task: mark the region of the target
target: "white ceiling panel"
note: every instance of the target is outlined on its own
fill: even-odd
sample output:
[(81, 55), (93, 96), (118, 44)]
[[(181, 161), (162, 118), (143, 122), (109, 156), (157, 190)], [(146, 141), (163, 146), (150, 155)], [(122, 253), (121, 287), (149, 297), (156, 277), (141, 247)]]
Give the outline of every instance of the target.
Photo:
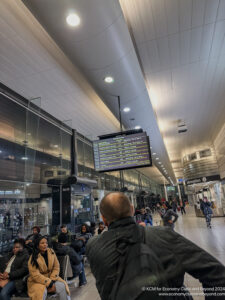
[(217, 13), (218, 15), (217, 20), (224, 20), (225, 18), (225, 0), (220, 0), (218, 9)]
[(204, 22), (205, 12), (206, 4), (206, 0), (195, 0), (193, 1), (192, 2), (192, 27), (197, 27), (202, 26)]
[(205, 16), (204, 18), (205, 24), (207, 24), (214, 23), (216, 20), (219, 7), (220, 0), (206, 0)]
[[(167, 24), (167, 30), (168, 35), (174, 34), (178, 32), (179, 30), (179, 17), (180, 19), (179, 12), (178, 0), (166, 0), (165, 3), (166, 16)], [(169, 15), (169, 19), (168, 17)]]
[[(168, 1), (148, 0), (154, 12), (154, 26), (158, 28), (156, 39), (141, 44), (138, 39), (139, 34), (143, 29), (147, 21), (147, 15), (145, 6), (138, 2), (136, 19), (142, 20), (133, 24), (129, 0), (120, 0), (126, 19), (133, 33), (133, 41), (137, 46), (137, 54), (140, 59), (149, 90), (150, 99), (157, 116), (159, 127), (176, 174), (180, 177), (180, 169), (179, 162), (185, 153), (206, 147), (212, 144), (214, 138), (225, 121), (224, 109), (225, 105), (225, 46), (224, 42), (225, 36), (225, 1), (196, 0), (174, 1)], [(178, 134), (177, 124), (180, 119), (186, 123), (188, 130), (186, 134)], [(167, 24), (167, 30), (165, 26), (165, 20)]]
[[(152, 10), (154, 27), (156, 33), (156, 37), (158, 38), (166, 36), (168, 34), (167, 25), (167, 21), (165, 7), (165, 1), (163, 0), (158, 0), (156, 1), (152, 0), (148, 0), (150, 1)], [(139, 1), (139, 6), (140, 6), (143, 12), (145, 12), (144, 21), (148, 15), (147, 12), (148, 11), (145, 11), (144, 5), (140, 4), (140, 2)]]
[(178, 2), (179, 10), (179, 14), (180, 32), (185, 31), (191, 28), (192, 20), (192, 0), (183, 0), (185, 1), (180, 1)]

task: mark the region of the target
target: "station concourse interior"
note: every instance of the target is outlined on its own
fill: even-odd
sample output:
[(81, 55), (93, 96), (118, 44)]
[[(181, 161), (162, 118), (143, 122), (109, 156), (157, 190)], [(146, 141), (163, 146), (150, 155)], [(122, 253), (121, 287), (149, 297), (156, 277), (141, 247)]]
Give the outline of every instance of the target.
[[(153, 226), (163, 226), (155, 204), (176, 201), (178, 218), (174, 230), (198, 245), (225, 265), (225, 71), (225, 0), (13, 0), (0, 0), (0, 247), (0, 255), (3, 256), (10, 251), (16, 237), (27, 237), (34, 226), (39, 226), (43, 235), (52, 236), (65, 223), (73, 236), (79, 235), (83, 222), (96, 223), (96, 229), (102, 220), (100, 205), (102, 198), (110, 192), (124, 192), (135, 209), (152, 208)], [(88, 260), (84, 260), (87, 284), (80, 289), (75, 281), (71, 287), (71, 299), (89, 300), (100, 300)], [(212, 211), (212, 219), (210, 225), (206, 222), (201, 204), (207, 197)], [(199, 281), (188, 275), (184, 279), (187, 288), (200, 287)], [(116, 160), (116, 153), (108, 151), (123, 139), (125, 150), (113, 149), (125, 157)], [(195, 294), (193, 300), (205, 299), (202, 295)], [(185, 206), (186, 214), (181, 213), (181, 205)]]

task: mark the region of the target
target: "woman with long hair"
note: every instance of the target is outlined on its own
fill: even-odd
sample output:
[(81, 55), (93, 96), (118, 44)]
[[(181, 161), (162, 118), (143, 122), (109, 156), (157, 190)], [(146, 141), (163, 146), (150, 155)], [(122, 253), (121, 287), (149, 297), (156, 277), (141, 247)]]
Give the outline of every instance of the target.
[(48, 248), (48, 243), (46, 237), (39, 237), (35, 242), (33, 253), (30, 258), (28, 264), (29, 271), (30, 275), (28, 279), (28, 293), (29, 297), (33, 300), (45, 300), (48, 294), (57, 294), (60, 300), (70, 300), (69, 289), (65, 281), (59, 277), (60, 266), (57, 258), (55, 253), (53, 249)]

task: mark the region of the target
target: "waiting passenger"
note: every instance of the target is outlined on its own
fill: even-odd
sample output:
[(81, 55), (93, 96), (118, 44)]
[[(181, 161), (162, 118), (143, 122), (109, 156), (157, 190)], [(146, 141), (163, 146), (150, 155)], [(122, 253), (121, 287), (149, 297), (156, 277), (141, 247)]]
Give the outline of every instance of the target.
[(177, 201), (175, 197), (172, 202), (172, 209), (176, 214), (178, 206), (177, 205)]
[(64, 280), (59, 277), (60, 266), (54, 250), (49, 248), (48, 247), (47, 239), (44, 236), (35, 241), (34, 251), (29, 260), (28, 265), (29, 270), (28, 285), (28, 294), (31, 300), (45, 300), (48, 293), (53, 294), (57, 294), (60, 300), (70, 299), (68, 286)]
[(23, 279), (28, 273), (28, 261), (29, 257), (28, 253), (26, 249), (24, 249), (25, 243), (24, 239), (19, 239), (14, 241), (13, 250), (10, 254), (0, 258), (0, 300), (10, 300), (10, 297), (15, 293), (21, 294), (26, 288), (25, 281), (24, 283)]
[(59, 236), (58, 243), (56, 244), (55, 251), (57, 255), (69, 255), (71, 265), (73, 273), (73, 277), (68, 279), (70, 280), (79, 276), (79, 286), (82, 286), (86, 284), (87, 282), (85, 274), (84, 266), (82, 262), (82, 256), (77, 253), (74, 249), (67, 245), (67, 241), (66, 236), (60, 235)]
[[(211, 255), (193, 243), (177, 233), (164, 227), (152, 227), (144, 228), (138, 225), (134, 222), (133, 215), (134, 210), (127, 196), (122, 193), (114, 192), (106, 195), (102, 200), (100, 205), (100, 209), (104, 223), (107, 225), (109, 230), (102, 235), (97, 235), (89, 240), (87, 246), (87, 256), (91, 266), (91, 270), (96, 279), (96, 285), (102, 300), (115, 299), (168, 299), (168, 297), (159, 297), (160, 288), (180, 288), (181, 294), (185, 289), (183, 285), (185, 272), (200, 280), (204, 288), (214, 288), (225, 287), (225, 267)], [(182, 296), (175, 299), (185, 299)]]
[(90, 229), (88, 225), (84, 223), (83, 225), (82, 223), (80, 235), (76, 238), (79, 240), (82, 240), (83, 241), (83, 245), (80, 251), (80, 254), (83, 255), (85, 254), (86, 250), (86, 245), (90, 237), (92, 237), (92, 234), (90, 233)]
[(32, 234), (28, 235), (25, 241), (26, 247), (31, 255), (31, 253), (32, 253), (35, 242), (35, 240), (40, 238), (41, 236), (40, 231), (41, 231), (39, 226), (34, 226), (32, 229)]
[(153, 219), (151, 213), (151, 211), (149, 207), (146, 207), (145, 210), (145, 214), (144, 221), (147, 227), (148, 225), (151, 226), (153, 225)]
[(68, 246), (70, 243), (71, 245), (71, 233), (68, 229), (66, 224), (63, 224), (60, 228), (60, 233), (53, 237), (52, 238), (52, 242), (58, 242), (58, 239), (60, 235), (65, 236), (66, 236)]
[(202, 202), (201, 200), (200, 208), (202, 211), (205, 217), (207, 226), (209, 228), (211, 228), (211, 219), (213, 212), (211, 208), (212, 204), (208, 201), (207, 197), (205, 197), (204, 197)]
[(98, 235), (103, 233), (105, 231), (105, 227), (104, 222), (99, 222)]

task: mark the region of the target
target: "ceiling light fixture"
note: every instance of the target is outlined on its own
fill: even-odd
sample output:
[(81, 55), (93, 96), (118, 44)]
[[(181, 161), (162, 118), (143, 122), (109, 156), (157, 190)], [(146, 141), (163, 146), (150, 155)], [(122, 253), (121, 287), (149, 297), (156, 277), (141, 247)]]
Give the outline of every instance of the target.
[(107, 83), (113, 83), (114, 82), (114, 78), (110, 76), (108, 76), (104, 78), (104, 81)]
[(71, 14), (69, 14), (66, 19), (68, 25), (72, 26), (73, 27), (78, 26), (80, 23), (80, 18), (77, 14), (73, 13)]
[(28, 160), (28, 157), (23, 157), (20, 159), (24, 160)]
[(159, 159), (157, 156), (156, 160), (160, 160)]
[(130, 110), (130, 108), (128, 107), (126, 107), (122, 110), (125, 112), (129, 112)]
[(136, 130), (141, 129), (141, 126), (138, 125), (136, 126), (135, 127)]
[(156, 155), (156, 153), (154, 153), (151, 155)]

